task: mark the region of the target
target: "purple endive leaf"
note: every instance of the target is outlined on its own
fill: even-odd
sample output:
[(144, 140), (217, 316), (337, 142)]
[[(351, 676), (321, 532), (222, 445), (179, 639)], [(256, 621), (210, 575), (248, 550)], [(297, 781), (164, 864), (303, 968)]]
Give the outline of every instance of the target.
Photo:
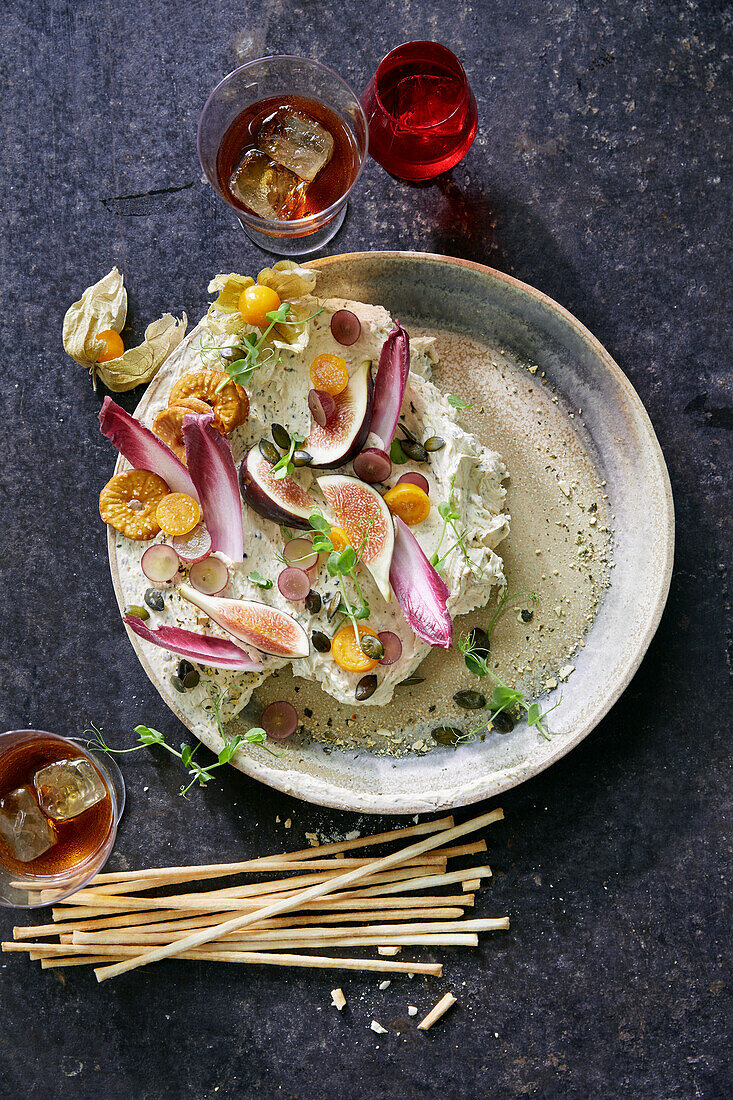
[(237, 475), (230, 444), (213, 426), (213, 413), (183, 417), (183, 432), (188, 470), (196, 488), (203, 512), (204, 521), (212, 540), (212, 548), (224, 554), (233, 562), (243, 562), (243, 539), (242, 508)]
[(207, 666), (244, 671), (262, 671), (262, 664), (234, 643), (226, 639), (201, 635), (193, 631), (181, 628), (161, 625), (154, 629), (148, 628), (138, 616), (126, 615), (123, 620), (128, 627), (141, 638), (153, 644), (196, 662)]
[(410, 363), (409, 336), (405, 329), (396, 320), (395, 327), (389, 334), (382, 347), (375, 383), (373, 407), (370, 427), (370, 431), (380, 437), (383, 442), (383, 449), (388, 451), (395, 433), (407, 383)]
[(150, 471), (161, 476), (172, 492), (182, 492), (198, 499), (194, 483), (185, 466), (163, 442), (149, 429), (106, 396), (99, 413), (101, 432), (111, 441), (133, 468)]
[(450, 591), (429, 561), (409, 528), (398, 516), (394, 516), (395, 539), (389, 578), (392, 589), (408, 624), (416, 635), (430, 645), (451, 648), (453, 624), (447, 609), (447, 601)]

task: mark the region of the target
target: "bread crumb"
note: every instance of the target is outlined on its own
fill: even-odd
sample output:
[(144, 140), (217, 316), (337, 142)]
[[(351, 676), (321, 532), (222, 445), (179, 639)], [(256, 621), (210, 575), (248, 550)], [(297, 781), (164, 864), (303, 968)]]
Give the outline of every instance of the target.
[(575, 666), (571, 664), (568, 664), (559, 670), (558, 674), (558, 678), (563, 681), (567, 681), (568, 677), (575, 671)]
[(379, 990), (383, 990), (389, 987), (391, 983), (391, 980), (385, 980), (379, 983)]
[(379, 954), (383, 956), (390, 956), (388, 957), (396, 956), (401, 950), (401, 946), (379, 946), (377, 949)]
[(306, 832), (305, 836), (312, 848), (320, 846), (320, 842), (316, 833), (310, 832)]
[(332, 1002), (332, 1006), (336, 1007), (340, 1012), (346, 1004), (346, 1000), (341, 988), (337, 988), (331, 991)]
[(290, 829), (292, 825), (292, 821), (290, 817), (284, 822), (284, 828), (286, 829)]
[(385, 1028), (375, 1020), (372, 1020), (370, 1024), (371, 1030), (378, 1034), (387, 1034), (387, 1029)]
[(416, 1006), (408, 1005), (408, 1014), (409, 1016), (413, 1016), (417, 1015), (418, 1011), (418, 1009)]

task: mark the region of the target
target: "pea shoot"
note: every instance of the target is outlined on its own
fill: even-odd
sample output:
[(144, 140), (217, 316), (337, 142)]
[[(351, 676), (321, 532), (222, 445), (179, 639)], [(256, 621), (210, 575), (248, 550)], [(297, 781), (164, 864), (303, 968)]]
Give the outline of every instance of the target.
[[(455, 490), (456, 472), (451, 480), (448, 500), (437, 505), (437, 510), (443, 522), (438, 544), (430, 559), (432, 565), (437, 569), (447, 559), (454, 550), (460, 549), (464, 559), (473, 576), (478, 578), (483, 571), (471, 557), (466, 546), (467, 530), (458, 526), (462, 519), (455, 500)], [(453, 544), (440, 556), (440, 551), (449, 527), (455, 538)]]
[[(341, 600), (337, 610), (351, 621), (354, 629), (357, 645), (360, 646), (361, 640), (358, 629), (358, 620), (369, 619), (370, 609), (355, 574), (355, 570), (364, 553), (373, 521), (369, 521), (362, 530), (360, 546), (356, 550), (350, 545), (340, 551), (335, 548), (331, 539), (331, 528), (329, 523), (319, 510), (315, 509), (310, 514), (313, 548), (316, 553), (328, 553), (326, 565), (329, 576), (334, 578), (340, 590)], [(352, 605), (345, 583), (345, 577), (350, 577), (357, 594), (359, 606)]]
[[(243, 356), (233, 361), (223, 364), (230, 379), (239, 384), (244, 385), (249, 381), (255, 369), (260, 363), (269, 362), (275, 353), (271, 346), (266, 347), (267, 358), (263, 358), (263, 346), (275, 324), (302, 325), (323, 313), (326, 307), (321, 307), (308, 317), (300, 319), (287, 317), (292, 308), (290, 303), (286, 301), (281, 304), (279, 308), (265, 313), (268, 324), (261, 333), (251, 332), (241, 336)], [(217, 392), (227, 384), (227, 380), (223, 380), (217, 388)]]
[(458, 395), (452, 394), (447, 397), (448, 404), (459, 411), (468, 410), (474, 407), (474, 403), (468, 403)]
[(271, 472), (273, 477), (278, 480), (282, 480), (287, 477), (292, 475), (294, 470), (293, 457), (296, 451), (305, 441), (305, 437), (299, 435), (293, 431), (290, 437), (290, 444), (287, 453), (283, 455), (272, 467)]

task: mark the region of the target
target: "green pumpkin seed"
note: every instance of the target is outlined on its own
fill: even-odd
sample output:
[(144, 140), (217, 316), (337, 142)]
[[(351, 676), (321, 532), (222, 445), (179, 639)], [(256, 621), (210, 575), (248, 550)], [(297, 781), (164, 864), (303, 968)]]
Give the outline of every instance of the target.
[(149, 619), (149, 612), (146, 607), (139, 605), (128, 605), (125, 610), (125, 615), (129, 615), (137, 617), (144, 621)]
[(144, 598), (145, 603), (153, 610), (160, 612), (164, 610), (165, 605), (163, 596), (161, 592), (154, 588), (149, 588), (145, 591)]
[(423, 445), (415, 441), (407, 439), (401, 441), (401, 448), (407, 456), (415, 462), (424, 463), (429, 461), (429, 456), (427, 451)]
[(279, 461), (281, 456), (276, 447), (268, 440), (263, 438), (259, 442), (259, 448), (260, 452), (267, 462), (273, 465)]
[(444, 745), (455, 745), (462, 736), (462, 732), (454, 727), (442, 726), (432, 730), (432, 737), (438, 743)]
[(185, 693), (186, 689), (182, 681), (177, 675), (173, 674), (170, 678), (170, 681), (175, 690), (181, 693)]
[(494, 730), (501, 734), (506, 734), (512, 732), (516, 721), (507, 713), (502, 711), (492, 716), (491, 720)]
[(273, 440), (278, 447), (285, 451), (289, 450), (291, 443), (290, 435), (282, 425), (276, 423), (272, 425), (271, 433)]
[(424, 678), (416, 676), (410, 676), (402, 681), (395, 686), (398, 688), (403, 687), (414, 686), (420, 684), (424, 682)]
[(310, 465), (312, 461), (312, 457), (306, 450), (296, 450), (292, 457), (293, 466), (297, 468)]
[(455, 693), (453, 697), (454, 701), (459, 707), (469, 710), (476, 710), (481, 709), (486, 706), (486, 700), (485, 696), (478, 692), (471, 690), (462, 690)]
[(333, 618), (338, 611), (341, 601), (341, 596), (338, 592), (331, 600), (327, 609), (327, 617), (329, 621)]
[(200, 675), (197, 669), (192, 669), (185, 677), (183, 680), (183, 684), (186, 689), (189, 690), (196, 687), (200, 680)]
[(311, 590), (306, 597), (304, 601), (305, 609), (311, 614), (317, 614), (321, 611), (322, 605), (322, 600), (320, 595), (316, 591)]
[(315, 629), (311, 635), (311, 639), (316, 650), (321, 653), (326, 653), (330, 651), (331, 645), (331, 639), (324, 633)]
[(368, 634), (364, 634), (361, 639), (360, 646), (363, 653), (371, 659), (380, 660), (384, 655), (384, 647), (379, 638)]
[(374, 693), (378, 685), (378, 681), (377, 676), (373, 674), (369, 674), (360, 679), (356, 686), (355, 693), (355, 697), (357, 701), (363, 701), (371, 697)]
[(474, 627), (469, 634), (469, 640), (472, 652), (479, 658), (485, 658), (489, 656), (490, 646), (490, 640), (486, 631), (479, 627)]
[(423, 445), (426, 451), (431, 452), (437, 452), (445, 446), (445, 440), (437, 435), (434, 435), (425, 440)]

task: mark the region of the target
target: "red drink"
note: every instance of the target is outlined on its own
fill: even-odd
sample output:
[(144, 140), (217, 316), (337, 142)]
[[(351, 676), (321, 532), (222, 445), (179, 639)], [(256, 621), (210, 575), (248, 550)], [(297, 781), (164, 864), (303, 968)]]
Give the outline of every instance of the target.
[(451, 168), (463, 158), (474, 140), (477, 128), (477, 112), (476, 103), (460, 62), (446, 47), (434, 42), (412, 42), (396, 48), (382, 60), (374, 77), (362, 97), (362, 105), (369, 125), (370, 153), (388, 171), (402, 179), (418, 181), (430, 179)]

